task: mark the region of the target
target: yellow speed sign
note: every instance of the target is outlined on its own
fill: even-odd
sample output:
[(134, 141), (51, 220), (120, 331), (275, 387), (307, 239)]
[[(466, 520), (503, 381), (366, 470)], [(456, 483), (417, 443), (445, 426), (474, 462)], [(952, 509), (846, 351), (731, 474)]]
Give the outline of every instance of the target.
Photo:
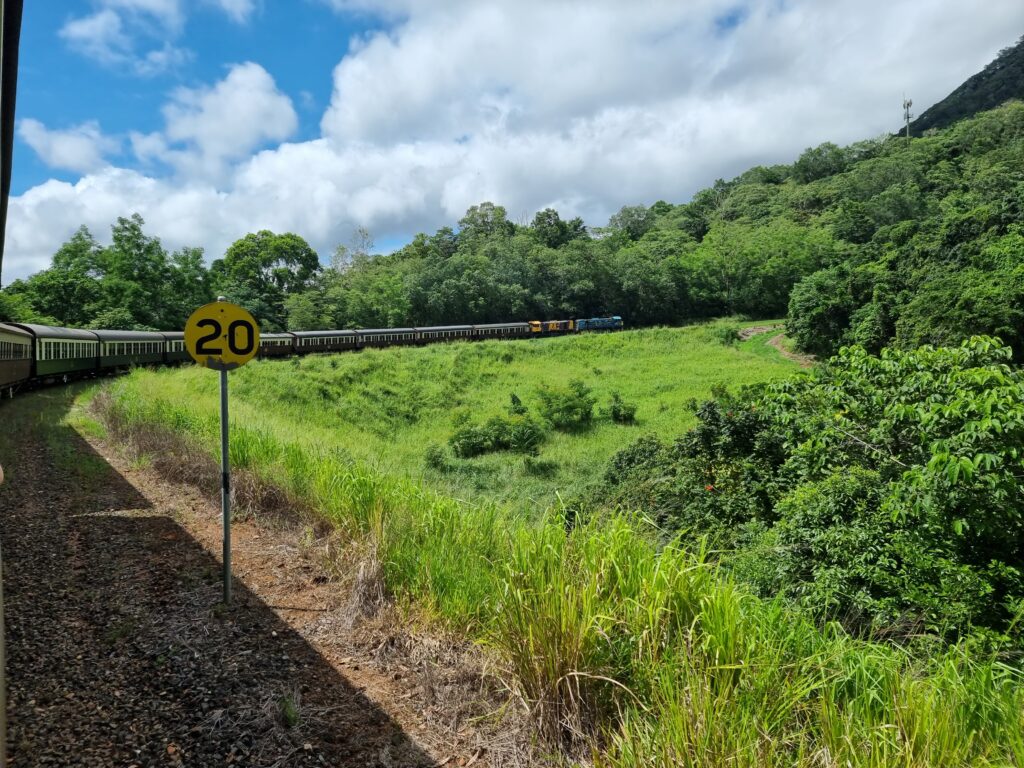
[(250, 361), (258, 352), (260, 339), (259, 327), (250, 313), (241, 307), (225, 301), (217, 301), (205, 305), (194, 311), (187, 321), (184, 332), (184, 343), (192, 358), (200, 365), (217, 370), (232, 370)]

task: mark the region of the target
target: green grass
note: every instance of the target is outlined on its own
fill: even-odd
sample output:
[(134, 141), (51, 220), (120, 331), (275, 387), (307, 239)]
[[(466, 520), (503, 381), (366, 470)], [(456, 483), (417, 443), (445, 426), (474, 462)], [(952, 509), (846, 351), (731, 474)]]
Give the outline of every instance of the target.
[[(688, 422), (681, 401), (733, 373), (752, 380), (769, 370), (759, 352), (710, 344), (700, 328), (512, 345), (481, 345), (368, 353), (330, 365), (330, 359), (260, 364), (235, 378), (238, 392), (231, 458), (309, 504), (366, 552), (377, 553), (389, 592), (416, 612), (491, 647), (504, 664), (509, 684), (531, 708), (547, 741), (603, 766), (928, 766), (1024, 766), (1024, 686), (1020, 669), (967, 646), (940, 649), (929, 659), (894, 646), (853, 640), (836, 625), (820, 627), (783, 602), (756, 599), (702, 553), (659, 544), (646, 522), (628, 514), (600, 515), (571, 528), (556, 507), (528, 517), (506, 503), (458, 501), (434, 484), (380, 461), (377, 452), (397, 435), (417, 434), (429, 414), (445, 413), (451, 406), (433, 399), (450, 390), (458, 408), (474, 403), (499, 411), (510, 384), (519, 391), (557, 370), (576, 377), (584, 367), (599, 368), (602, 395), (614, 386), (639, 402), (648, 429), (678, 430)], [(135, 373), (112, 386), (111, 422), (137, 429), (170, 428), (214, 452), (217, 432), (212, 372)], [(322, 387), (361, 412), (348, 413), (338, 406), (330, 417), (302, 411), (311, 387)], [(365, 381), (396, 389), (407, 383), (416, 385), (415, 418), (394, 414), (395, 396), (376, 392)], [(608, 429), (566, 439), (557, 456), (586, 445), (612, 451)], [(271, 402), (290, 384), (294, 399), (280, 412), (259, 415), (258, 404)], [(379, 441), (361, 451), (352, 434)], [(661, 399), (671, 404), (667, 412), (650, 406)], [(621, 352), (642, 349), (644, 360)], [(389, 425), (377, 434), (375, 420)]]
[[(556, 493), (570, 497), (601, 473), (610, 456), (647, 430), (670, 438), (690, 426), (693, 416), (684, 406), (689, 399), (707, 397), (713, 384), (736, 386), (779, 377), (797, 369), (757, 338), (731, 347), (715, 341), (712, 325), (512, 342), (461, 343), (281, 360), (256, 361), (229, 376), (233, 422), (266, 431), (289, 443), (339, 453), (376, 471), (408, 478), (456, 498), (508, 503), (522, 510), (538, 510), (557, 502)], [(565, 382), (581, 378), (598, 397), (598, 409), (608, 405), (613, 391), (639, 406), (636, 425), (624, 426), (599, 417), (587, 431), (570, 433), (551, 430), (537, 458), (528, 462), (523, 455), (505, 452), (469, 459), (448, 458), (443, 469), (430, 468), (424, 459), (429, 445), (446, 446), (456, 418), (484, 419), (505, 412), (514, 391), (536, 415), (538, 386)], [(218, 401), (218, 377), (210, 371), (192, 368), (134, 373), (130, 387), (147, 398), (173, 402), (196, 413), (213, 413)]]

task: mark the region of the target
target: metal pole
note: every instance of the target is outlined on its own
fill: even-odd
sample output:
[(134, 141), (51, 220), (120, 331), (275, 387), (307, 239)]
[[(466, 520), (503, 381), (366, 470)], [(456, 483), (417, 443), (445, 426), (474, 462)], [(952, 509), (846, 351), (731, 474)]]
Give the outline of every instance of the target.
[[(2, 578), (2, 554), (0, 554), (0, 767), (7, 766), (6, 757), (6, 699), (5, 680), (6, 672), (5, 643), (4, 634), (5, 630), (3, 616), (4, 608)], [(0, 469), (0, 484), (3, 480), (2, 468)]]
[(231, 545), (230, 512), (230, 483), (228, 413), (228, 374), (226, 370), (220, 370), (221, 423), (222, 493), (223, 537), (223, 599), (225, 604), (229, 604), (231, 600)]

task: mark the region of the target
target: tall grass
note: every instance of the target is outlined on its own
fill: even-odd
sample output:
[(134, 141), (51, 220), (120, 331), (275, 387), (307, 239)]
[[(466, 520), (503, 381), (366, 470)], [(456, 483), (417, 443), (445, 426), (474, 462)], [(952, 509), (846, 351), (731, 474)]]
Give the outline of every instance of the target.
[[(530, 520), (496, 504), (458, 502), (405, 477), (377, 471), (342, 451), (284, 438), (265, 427), (237, 424), (232, 429), (231, 457), (236, 466), (250, 469), (310, 505), (355, 541), (369, 542), (380, 557), (388, 590), (399, 600), (491, 647), (505, 663), (510, 684), (534, 715), (543, 738), (603, 766), (1024, 766), (1024, 683), (1020, 669), (958, 646), (924, 659), (897, 647), (854, 640), (833, 624), (821, 628), (781, 601), (763, 601), (750, 595), (700, 551), (688, 551), (677, 544), (660, 547), (645, 521), (613, 514), (570, 527), (557, 508)], [(117, 421), (139, 428), (169, 428), (215, 453), (218, 433), (214, 409), (185, 400), (156, 397), (131, 376), (114, 383), (110, 407)]]

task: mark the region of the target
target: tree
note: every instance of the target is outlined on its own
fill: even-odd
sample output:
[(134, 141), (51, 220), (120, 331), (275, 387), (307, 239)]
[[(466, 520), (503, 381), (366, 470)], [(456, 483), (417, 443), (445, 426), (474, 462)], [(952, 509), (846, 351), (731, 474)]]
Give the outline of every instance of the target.
[(112, 227), (112, 244), (99, 254), (98, 262), (102, 273), (102, 309), (115, 308), (125, 309), (138, 325), (155, 328), (168, 328), (177, 325), (171, 294), (167, 289), (170, 284), (171, 272), (166, 253), (158, 238), (147, 236), (143, 231), (144, 221), (140, 215), (134, 214), (129, 218), (120, 217)]
[(550, 248), (558, 248), (573, 240), (586, 237), (586, 228), (581, 218), (577, 217), (569, 221), (562, 220), (556, 210), (548, 208), (537, 213), (534, 218), (531, 227), (538, 241)]
[(244, 294), (262, 299), (268, 315), (265, 319), (276, 326), (283, 327), (285, 320), (284, 300), (288, 294), (305, 291), (320, 270), (319, 257), (303, 238), (293, 233), (275, 234), (267, 229), (256, 233), (251, 233), (236, 241), (228, 248), (223, 259), (215, 261), (211, 267), (216, 286), (225, 290), (230, 286), (243, 288)]
[(640, 204), (635, 206), (624, 206), (610, 218), (608, 225), (609, 229), (622, 231), (632, 240), (637, 241), (653, 227), (655, 220), (655, 213)]
[(843, 149), (830, 142), (826, 142), (816, 147), (807, 149), (793, 165), (793, 172), (794, 178), (803, 183), (807, 183), (843, 172), (847, 168), (848, 162), (847, 156)]
[(289, 295), (285, 300), (285, 308), (287, 316), (287, 329), (295, 331), (320, 330), (329, 327), (330, 322), (321, 308), (322, 298), (315, 290), (302, 293)]
[(506, 236), (511, 236), (515, 229), (515, 225), (508, 220), (505, 207), (489, 202), (484, 202), (477, 205), (471, 206), (462, 219), (458, 221), (460, 239), (470, 241), (495, 235)]
[(215, 296), (211, 283), (210, 274), (204, 263), (202, 249), (186, 247), (173, 254), (170, 260), (170, 277), (169, 288), (171, 292), (168, 310), (168, 321), (167, 328), (183, 328), (188, 317), (197, 307), (214, 300)]

